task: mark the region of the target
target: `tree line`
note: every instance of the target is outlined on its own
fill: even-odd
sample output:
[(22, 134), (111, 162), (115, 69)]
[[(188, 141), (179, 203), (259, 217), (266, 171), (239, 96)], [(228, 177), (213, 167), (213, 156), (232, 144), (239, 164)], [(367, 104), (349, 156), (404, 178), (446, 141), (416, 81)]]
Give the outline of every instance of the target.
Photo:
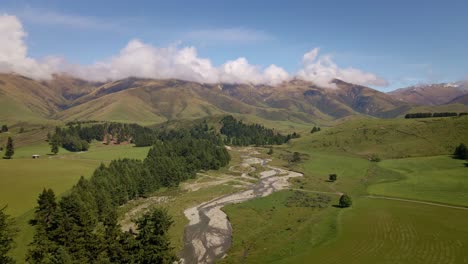
[(135, 124), (115, 123), (106, 122), (97, 124), (85, 125), (89, 123), (73, 122), (69, 122), (65, 128), (56, 127), (54, 134), (48, 134), (47, 137), (53, 153), (57, 153), (59, 146), (73, 152), (88, 150), (91, 142), (95, 140), (101, 141), (107, 144), (120, 144), (123, 142), (134, 143), (137, 147), (144, 146), (150, 146), (160, 138), (155, 130)]
[(244, 146), (251, 145), (279, 145), (287, 142), (293, 138), (298, 138), (300, 135), (294, 132), (294, 133), (286, 135), (281, 134), (276, 132), (272, 129), (265, 128), (264, 126), (257, 124), (245, 124), (241, 121), (236, 119), (232, 116), (225, 116), (221, 121), (222, 126), (220, 130), (220, 133), (225, 136), (224, 143), (230, 145)]
[(405, 115), (405, 119), (420, 118), (442, 117), (452, 117), (468, 115), (468, 113), (463, 113), (449, 112), (445, 112), (427, 113), (420, 112), (422, 113), (409, 113)]

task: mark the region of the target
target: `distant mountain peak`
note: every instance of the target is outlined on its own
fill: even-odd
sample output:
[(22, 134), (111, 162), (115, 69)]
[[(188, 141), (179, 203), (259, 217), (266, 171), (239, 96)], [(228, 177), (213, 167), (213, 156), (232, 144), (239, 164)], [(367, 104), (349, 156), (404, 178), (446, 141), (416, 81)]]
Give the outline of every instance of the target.
[(451, 82), (449, 83), (419, 84), (412, 86), (395, 90), (388, 93), (390, 95), (394, 97), (395, 99), (409, 103), (419, 105), (439, 105), (446, 104), (459, 97), (464, 95), (468, 93), (468, 85), (464, 85), (467, 83), (461, 82)]

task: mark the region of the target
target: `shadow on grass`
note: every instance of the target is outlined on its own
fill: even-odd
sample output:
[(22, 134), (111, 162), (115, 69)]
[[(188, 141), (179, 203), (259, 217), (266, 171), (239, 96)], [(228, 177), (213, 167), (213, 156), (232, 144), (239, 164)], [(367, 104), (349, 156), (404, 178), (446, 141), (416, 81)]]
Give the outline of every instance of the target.
[(332, 205), (332, 207), (343, 209), (348, 207), (343, 207), (339, 205)]

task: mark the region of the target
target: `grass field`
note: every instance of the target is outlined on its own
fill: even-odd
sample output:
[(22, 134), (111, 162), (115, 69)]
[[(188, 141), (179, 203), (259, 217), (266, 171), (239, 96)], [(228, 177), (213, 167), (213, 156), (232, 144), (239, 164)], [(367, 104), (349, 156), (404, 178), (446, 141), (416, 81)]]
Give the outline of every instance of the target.
[[(325, 209), (318, 209), (302, 207), (285, 207), (285, 200), (291, 195), (291, 191), (281, 191), (266, 197), (252, 200), (236, 205), (232, 205), (226, 206), (224, 210), (229, 216), (233, 229), (233, 237), (232, 246), (228, 253), (228, 257), (220, 263), (271, 263), (308, 250), (312, 246), (316, 246), (326, 241), (329, 237), (334, 235), (336, 228), (336, 224), (334, 220), (339, 212), (339, 208), (329, 207)], [(335, 196), (332, 203), (336, 203), (336, 198)]]
[[(332, 147), (328, 152), (313, 147), (303, 137), (286, 146), (275, 148), (276, 165), (287, 165), (281, 159), (295, 151), (302, 153), (303, 162), (292, 167), (304, 172), (304, 179), (293, 179), (293, 186), (305, 191), (346, 192), (353, 197), (353, 206), (344, 210), (331, 206), (324, 209), (314, 209), (302, 207), (284, 207), (284, 201), (292, 192), (286, 191), (225, 208), (233, 227), (233, 245), (223, 263), (438, 263), (468, 263), (468, 228), (464, 223), (468, 216), (468, 210), (448, 208), (400, 201), (380, 200), (367, 198), (367, 194), (383, 195), (462, 205), (466, 205), (468, 180), (464, 163), (446, 156), (439, 156), (385, 160), (379, 163), (370, 162), (365, 158), (344, 153)], [(334, 183), (327, 182), (327, 176), (332, 173), (338, 174), (338, 180)], [(332, 204), (337, 204), (337, 196), (331, 195), (334, 199)]]
[[(20, 230), (16, 240), (17, 247), (12, 251), (12, 255), (16, 258), (18, 263), (23, 263), (27, 245), (32, 240), (33, 230), (28, 224), (29, 219), (33, 216), (33, 209), (36, 205), (36, 200), (39, 193), (45, 188), (52, 188), (57, 195), (61, 195), (71, 188), (78, 180), (80, 176), (90, 177), (93, 171), (98, 167), (100, 163), (106, 163), (111, 160), (124, 157), (142, 159), (147, 155), (149, 147), (136, 148), (131, 145), (124, 145), (108, 146), (97, 143), (93, 143), (89, 151), (80, 153), (72, 153), (60, 148), (58, 156), (49, 156), (50, 149), (46, 142), (37, 144), (17, 148), (13, 159), (9, 160), (0, 159), (0, 206), (7, 205), (7, 213), (16, 218), (16, 222)], [(31, 154), (38, 154), (42, 156), (38, 159), (32, 159)]]
[(468, 227), (465, 223), (468, 216), (468, 211), (437, 207), (403, 202), (367, 199), (363, 198), (358, 200), (353, 208), (344, 210), (338, 218), (338, 231), (336, 237), (317, 247), (312, 247), (295, 256), (278, 262), (279, 263), (329, 263), (419, 263), (423, 264), (434, 263), (440, 264), (447, 263), (468, 263)]
[[(448, 156), (435, 156), (431, 157), (424, 157), (388, 160), (382, 161), (377, 165), (384, 170), (379, 170), (380, 178), (384, 183), (374, 184), (368, 188), (369, 193), (377, 195), (400, 197), (419, 200), (423, 200), (464, 206), (468, 206), (468, 167), (466, 167), (466, 161), (453, 159)], [(396, 178), (401, 180), (392, 180), (392, 177)], [(387, 179), (391, 182), (386, 181)]]

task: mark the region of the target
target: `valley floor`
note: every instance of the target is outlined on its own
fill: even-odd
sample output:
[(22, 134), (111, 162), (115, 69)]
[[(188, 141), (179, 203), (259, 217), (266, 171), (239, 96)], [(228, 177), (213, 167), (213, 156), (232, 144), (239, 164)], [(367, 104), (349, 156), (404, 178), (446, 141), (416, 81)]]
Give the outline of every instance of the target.
[[(224, 263), (448, 263), (468, 263), (468, 229), (465, 222), (468, 217), (467, 203), (468, 181), (465, 162), (441, 156), (384, 160), (378, 164), (363, 158), (339, 153), (316, 152), (307, 145), (292, 145), (276, 147), (272, 156), (266, 154), (267, 148), (234, 148), (230, 151), (232, 158), (230, 165), (220, 170), (200, 173), (197, 178), (185, 182), (178, 188), (159, 190), (153, 197), (133, 201), (120, 208), (122, 228), (126, 230), (135, 229), (132, 220), (154, 206), (167, 207), (175, 222), (169, 233), (176, 252), (181, 252), (185, 245), (184, 234), (189, 221), (186, 210), (215, 199), (248, 190), (262, 179), (262, 171), (273, 170), (263, 166), (265, 160), (270, 159), (267, 166), (303, 172), (304, 176), (290, 179), (290, 187), (267, 196), (222, 207), (232, 227), (232, 238), (226, 256), (218, 261)], [(61, 150), (59, 156), (48, 156), (48, 146), (44, 144), (18, 148), (16, 157), (12, 160), (0, 160), (0, 201), (9, 205), (8, 212), (14, 216), (21, 230), (14, 253), (19, 263), (23, 263), (27, 244), (31, 241), (33, 229), (26, 223), (32, 215), (38, 193), (44, 188), (54, 188), (58, 194), (66, 192), (81, 175), (88, 177), (100, 163), (121, 157), (143, 158), (149, 148), (135, 148), (131, 146), (105, 146), (95, 143), (88, 152), (77, 154)], [(330, 197), (330, 203), (325, 208), (289, 205), (297, 191), (315, 196), (319, 194)], [(348, 193), (353, 199), (353, 207), (344, 209), (336, 207), (340, 193)], [(291, 166), (287, 161), (294, 150), (301, 153), (302, 162)], [(326, 181), (331, 173), (338, 174), (338, 180), (334, 183)], [(41, 158), (35, 161), (30, 158), (30, 154), (41, 154)]]

